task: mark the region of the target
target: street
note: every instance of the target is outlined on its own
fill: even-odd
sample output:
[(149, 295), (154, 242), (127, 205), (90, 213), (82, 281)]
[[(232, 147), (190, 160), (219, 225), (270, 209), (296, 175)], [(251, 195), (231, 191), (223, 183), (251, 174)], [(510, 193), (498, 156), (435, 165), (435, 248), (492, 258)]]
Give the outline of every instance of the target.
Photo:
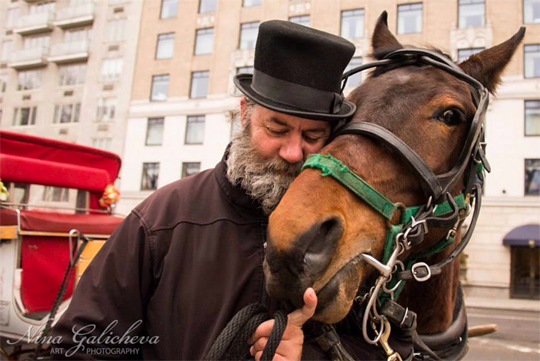
[(493, 334), (469, 339), (469, 351), (464, 360), (471, 361), (497, 360), (498, 361), (528, 361), (532, 360), (536, 361), (540, 360), (540, 313), (536, 312), (487, 309), (473, 308), (467, 308), (469, 327), (474, 326), (493, 323), (498, 324), (499, 330)]

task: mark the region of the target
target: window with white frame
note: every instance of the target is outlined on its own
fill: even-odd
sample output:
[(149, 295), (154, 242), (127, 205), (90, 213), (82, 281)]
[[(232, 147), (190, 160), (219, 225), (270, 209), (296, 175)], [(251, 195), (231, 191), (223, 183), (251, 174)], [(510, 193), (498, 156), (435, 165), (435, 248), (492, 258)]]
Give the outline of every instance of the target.
[(540, 159), (525, 159), (525, 172), (524, 176), (525, 180), (525, 195), (529, 196), (531, 195), (536, 196), (540, 196)]
[(4, 93), (6, 91), (8, 76), (7, 74), (1, 74), (0, 77), (0, 93)]
[(26, 71), (20, 71), (18, 74), (18, 83), (17, 90), (21, 91), (22, 90), (33, 90), (41, 88), (42, 76), (42, 70), (28, 70)]
[(199, 13), (204, 13), (213, 12), (216, 10), (217, 4), (217, 0), (200, 0), (199, 5)]
[(254, 67), (252, 66), (246, 66), (242, 67), (238, 67), (237, 70), (237, 74), (253, 74), (254, 70)]
[(164, 19), (177, 17), (178, 5), (178, 0), (162, 0), (160, 15), (160, 19)]
[(80, 64), (62, 65), (58, 67), (59, 69), (59, 86), (66, 86), (84, 84), (86, 75), (86, 70), (87, 66), (85, 62)]
[(100, 122), (104, 122), (113, 121), (115, 116), (115, 111), (117, 100), (116, 98), (99, 98), (96, 115), (96, 121)]
[(540, 100), (525, 100), (524, 104), (525, 112), (525, 136), (540, 136)]
[(209, 75), (209, 71), (201, 71), (197, 72), (192, 72), (191, 81), (190, 98), (204, 98), (208, 95)]
[(203, 144), (204, 140), (205, 116), (203, 115), (199, 115), (195, 116), (187, 116), (185, 139), (185, 144)]
[(258, 34), (259, 22), (251, 22), (249, 23), (245, 23), (241, 24), (240, 31), (240, 40), (239, 49), (253, 49), (255, 46)]
[(398, 34), (422, 33), (423, 9), (423, 3), (413, 3), (411, 4), (406, 4), (398, 5)]
[(157, 189), (158, 185), (159, 169), (159, 163), (143, 163), (143, 167), (141, 183), (141, 190), (153, 190)]
[(111, 81), (118, 80), (122, 72), (123, 64), (123, 58), (115, 58), (113, 59), (107, 59), (103, 60), (101, 70), (101, 81)]
[(310, 15), (300, 15), (302, 16), (297, 16), (289, 17), (289, 21), (297, 24), (309, 27), (310, 25)]
[(527, 24), (535, 24), (540, 23), (540, 0), (523, 0), (523, 9), (524, 23)]
[(65, 104), (55, 105), (55, 109), (54, 114), (53, 123), (75, 123), (79, 122), (80, 110), (80, 103), (73, 104)]
[(51, 13), (54, 12), (55, 8), (55, 3), (54, 1), (50, 1), (48, 2), (42, 2), (34, 5), (30, 5), (29, 8), (29, 14), (31, 15), (47, 13)]
[(361, 38), (364, 36), (364, 9), (354, 9), (342, 11), (341, 16), (341, 28), (340, 35), (343, 37), (348, 39)]
[(50, 35), (41, 35), (37, 36), (30, 36), (24, 37), (23, 42), (23, 48), (26, 49), (46, 48), (49, 47), (50, 43)]
[[(347, 89), (354, 88), (355, 88), (361, 84), (362, 80), (361, 72), (357, 72), (359, 73), (354, 74), (347, 79), (346, 87)], [(347, 66), (345, 70), (345, 72), (346, 72), (359, 66), (362, 65), (363, 59), (362, 61), (362, 57), (353, 57)]]
[(174, 53), (174, 45), (175, 33), (168, 33), (164, 34), (159, 34), (158, 37), (156, 51), (156, 59), (169, 59), (173, 57)]
[(540, 44), (530, 44), (524, 46), (524, 63), (525, 61), (524, 68), (525, 78), (536, 78), (540, 77)]
[(66, 30), (64, 33), (64, 42), (67, 43), (83, 41), (90, 41), (91, 39), (92, 29), (90, 28), (80, 28), (76, 29)]
[(250, 7), (257, 6), (261, 5), (262, 1), (263, 0), (243, 0), (243, 2), (242, 6), (245, 7)]
[(485, 23), (485, 0), (458, 0), (458, 22), (459, 28), (476, 27), (483, 27)]
[(461, 62), (467, 60), (470, 56), (478, 53), (484, 50), (486, 48), (480, 47), (476, 47), (478, 48), (472, 48), (458, 49), (458, 62)]
[(151, 100), (154, 101), (163, 101), (167, 100), (168, 96), (169, 81), (169, 77), (168, 73), (163, 75), (156, 75), (152, 77)]
[(106, 36), (105, 38), (107, 42), (117, 42), (125, 40), (125, 34), (127, 19), (119, 19), (113, 20), (108, 22), (106, 30)]
[(195, 174), (200, 172), (201, 164), (200, 162), (183, 162), (182, 165), (182, 173), (181, 178), (184, 178)]
[(108, 137), (102, 137), (100, 138), (93, 138), (92, 141), (92, 146), (100, 149), (109, 151), (111, 150), (112, 138)]
[(151, 146), (158, 145), (162, 145), (164, 128), (164, 118), (163, 117), (159, 118), (148, 118), (146, 137), (145, 145), (149, 145)]
[(2, 47), (0, 57), (0, 61), (8, 61), (11, 54), (13, 45), (13, 41), (9, 40), (10, 41), (3, 41), (2, 43)]
[(16, 8), (11, 8), (7, 10), (7, 14), (5, 26), (9, 29), (13, 28), (16, 24), (17, 20), (19, 16), (19, 9), (18, 7)]
[(213, 42), (214, 28), (206, 28), (204, 29), (197, 29), (196, 32), (195, 47), (194, 54), (196, 55), (211, 54), (213, 47)]
[(12, 126), (22, 126), (35, 125), (36, 123), (37, 111), (37, 107), (22, 107), (20, 108), (14, 108), (13, 119)]

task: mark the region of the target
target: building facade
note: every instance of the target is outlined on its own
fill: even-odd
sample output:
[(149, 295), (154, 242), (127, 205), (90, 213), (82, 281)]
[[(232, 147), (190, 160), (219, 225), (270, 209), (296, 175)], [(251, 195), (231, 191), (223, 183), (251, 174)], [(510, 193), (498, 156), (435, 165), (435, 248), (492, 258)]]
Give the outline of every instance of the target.
[(2, 129), (54, 138), (96, 147), (122, 154), (124, 146), (125, 121), (130, 100), (136, 45), (138, 38), (142, 2), (133, 0), (2, 0), (0, 5), (0, 125)]
[[(427, 0), (423, 1), (391, 0), (163, 0), (144, 2), (132, 97), (128, 115), (122, 185), (123, 199), (118, 210), (126, 213), (155, 189), (197, 171), (213, 167), (220, 159), (236, 128), (233, 112), (238, 105), (238, 95), (231, 78), (239, 72), (251, 72), (258, 25), (263, 21), (274, 19), (288, 20), (346, 37), (356, 44), (357, 50), (349, 69), (369, 61), (370, 36), (379, 15), (385, 10), (389, 13), (388, 23), (391, 30), (403, 44), (435, 46), (460, 61), (477, 52), (507, 40), (522, 26), (527, 26), (526, 37), (506, 71), (497, 95), (493, 97), (487, 115), (488, 155), (494, 170), (487, 180), (484, 206), (475, 235), (463, 260), (468, 294), (509, 297), (513, 284), (526, 283), (530, 294), (512, 293), (515, 297), (537, 298), (539, 291), (539, 247), (533, 247), (524, 254), (531, 261), (526, 271), (512, 262), (512, 247), (503, 245), (504, 236), (516, 227), (530, 223), (540, 223), (540, 64), (540, 0)], [(349, 79), (349, 90), (363, 81), (359, 75)]]

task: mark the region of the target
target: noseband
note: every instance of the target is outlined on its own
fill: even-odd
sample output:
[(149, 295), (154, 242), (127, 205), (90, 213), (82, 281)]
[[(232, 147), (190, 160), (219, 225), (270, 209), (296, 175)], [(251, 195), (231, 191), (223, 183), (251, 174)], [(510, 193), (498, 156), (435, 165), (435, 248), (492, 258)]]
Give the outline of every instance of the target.
[[(351, 122), (340, 125), (331, 139), (348, 134), (354, 134), (369, 137), (389, 147), (408, 163), (418, 178), (427, 201), (424, 205), (407, 207), (389, 200), (332, 155), (313, 154), (308, 157), (302, 168), (320, 168), (322, 177), (330, 175), (368, 204), (388, 221), (388, 225), (382, 260), (378, 260), (369, 254), (362, 254), (363, 259), (378, 270), (380, 274), (372, 288), (366, 293), (359, 291), (355, 300), (368, 301), (362, 320), (362, 332), (367, 343), (376, 344), (380, 342), (389, 357), (399, 355), (390, 348), (387, 341), (390, 331), (390, 321), (401, 326), (415, 322), (415, 318), (412, 313), (395, 302), (406, 280), (423, 282), (437, 275), (461, 253), (471, 238), (480, 210), (485, 170), (491, 171), (485, 155), (484, 128), (485, 115), (489, 100), (489, 93), (481, 83), (467, 74), (451, 61), (438, 53), (422, 49), (401, 49), (387, 54), (384, 59), (363, 65), (344, 73), (343, 89), (349, 76), (373, 67), (385, 70), (412, 65), (430, 65), (451, 74), (469, 86), (476, 111), (470, 126), (466, 140), (458, 159), (449, 172), (435, 175), (422, 158), (398, 137), (386, 129), (376, 124), (364, 122)], [(418, 260), (440, 252), (453, 243), (458, 230), (472, 207), (474, 211), (470, 225), (460, 244), (440, 263), (429, 265)], [(421, 244), (430, 228), (449, 228), (448, 234), (425, 252), (411, 252), (405, 260), (397, 260), (400, 255)], [(450, 193), (463, 178), (462, 192), (454, 196)], [(400, 210), (400, 223), (393, 225), (389, 223)], [(368, 332), (369, 320), (375, 335), (373, 339)]]

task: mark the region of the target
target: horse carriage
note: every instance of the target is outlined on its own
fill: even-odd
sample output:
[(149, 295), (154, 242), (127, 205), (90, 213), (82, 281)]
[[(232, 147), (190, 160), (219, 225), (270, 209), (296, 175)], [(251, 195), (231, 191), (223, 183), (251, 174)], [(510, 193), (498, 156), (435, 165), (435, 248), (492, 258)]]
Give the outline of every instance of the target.
[(50, 328), (68, 306), (74, 288), (84, 269), (122, 219), (112, 214), (118, 194), (114, 186), (121, 164), (120, 158), (116, 154), (80, 145), (7, 131), (0, 131), (0, 197), (0, 332), (3, 356), (14, 359), (35, 351), (35, 347), (46, 347), (46, 336)]

